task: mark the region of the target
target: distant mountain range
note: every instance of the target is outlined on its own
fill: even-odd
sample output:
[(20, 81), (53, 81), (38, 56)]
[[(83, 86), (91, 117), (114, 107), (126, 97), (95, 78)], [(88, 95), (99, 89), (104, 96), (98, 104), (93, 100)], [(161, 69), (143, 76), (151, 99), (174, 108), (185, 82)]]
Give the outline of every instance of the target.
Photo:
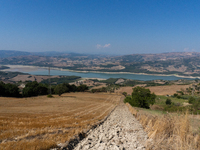
[(83, 56), (94, 57), (92, 58), (97, 57), (106, 57), (111, 55), (105, 55), (89, 54), (74, 53), (72, 52), (59, 52), (53, 51), (37, 52), (26, 52), (22, 51), (10, 50), (0, 50), (0, 58), (16, 57), (17, 56), (30, 56), (32, 55), (37, 56), (41, 56), (56, 57), (56, 56), (59, 57), (59, 56), (66, 57), (72, 57)]
[(149, 54), (135, 54), (118, 56), (98, 55), (81, 54), (75, 53), (53, 52), (55, 51), (49, 52), (28, 52), (16, 51), (0, 50), (0, 65), (27, 65), (44, 66), (61, 68), (74, 70), (81, 71), (89, 71), (112, 72), (128, 72), (135, 73), (158, 74), (164, 74), (166, 75), (173, 74), (185, 76), (193, 76), (200, 77), (200, 53), (196, 52), (175, 52), (171, 53)]
[(81, 54), (75, 53), (59, 52), (54, 51), (38, 52), (26, 52), (22, 51), (8, 50), (0, 50), (0, 58), (6, 58), (10, 57), (23, 56), (35, 55), (36, 56), (53, 56), (51, 57), (56, 56), (61, 56), (65, 55), (63, 56), (74, 55), (83, 55)]
[(0, 50), (0, 58), (14, 57), (19, 56), (24, 56), (31, 55), (31, 53), (27, 52), (20, 51), (8, 50)]

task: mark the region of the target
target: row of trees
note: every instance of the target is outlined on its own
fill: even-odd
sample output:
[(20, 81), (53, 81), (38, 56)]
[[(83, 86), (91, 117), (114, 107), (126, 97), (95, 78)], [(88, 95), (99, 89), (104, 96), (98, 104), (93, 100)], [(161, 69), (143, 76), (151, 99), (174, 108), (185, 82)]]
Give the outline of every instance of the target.
[(56, 85), (58, 86), (53, 87), (52, 92), (54, 92), (54, 93), (59, 95), (59, 96), (64, 93), (71, 92), (83, 92), (87, 90), (88, 90), (88, 86), (87, 86), (83, 84), (79, 86), (71, 85), (67, 83), (64, 83), (60, 84)]
[(7, 83), (9, 84), (5, 84), (5, 83), (1, 81), (0, 84), (0, 96), (11, 97), (20, 97), (19, 90), (18, 86), (13, 84)]
[[(45, 95), (49, 94), (49, 89), (47, 84), (38, 83), (37, 81), (33, 81), (26, 84), (25, 88), (22, 88), (24, 89), (20, 91), (20, 90), (17, 85), (8, 83), (9, 84), (6, 84), (2, 82), (0, 82), (0, 96), (11, 97), (28, 97), (41, 95)], [(63, 83), (61, 84), (60, 84), (52, 86), (51, 91), (52, 94), (58, 94), (59, 96), (64, 93), (71, 92), (83, 92), (89, 89), (88, 88), (86, 85), (74, 86), (76, 85), (71, 85), (67, 83)]]

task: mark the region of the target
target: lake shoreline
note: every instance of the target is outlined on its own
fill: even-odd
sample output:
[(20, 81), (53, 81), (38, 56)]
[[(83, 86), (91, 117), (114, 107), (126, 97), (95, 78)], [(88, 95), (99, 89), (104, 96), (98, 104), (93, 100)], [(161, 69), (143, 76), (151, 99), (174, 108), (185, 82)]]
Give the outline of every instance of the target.
[[(194, 79), (199, 78), (200, 80), (200, 76), (196, 77), (190, 76), (183, 76), (175, 74), (171, 74), (167, 75), (163, 74), (152, 74), (140, 73), (124, 72), (109, 72), (93, 71), (79, 71), (75, 70), (65, 69), (54, 67), (50, 67), (52, 71), (53, 70), (66, 71), (72, 72), (83, 73), (97, 73), (102, 74), (100, 73), (105, 74), (130, 74), (137, 75), (156, 76), (167, 76), (165, 77), (173, 76), (181, 78), (185, 78)], [(48, 70), (48, 67), (35, 66), (25, 65), (3, 65), (11, 68), (9, 69), (5, 69), (0, 71), (10, 71), (10, 70), (18, 68), (18, 69), (32, 71), (38, 69), (44, 69)]]

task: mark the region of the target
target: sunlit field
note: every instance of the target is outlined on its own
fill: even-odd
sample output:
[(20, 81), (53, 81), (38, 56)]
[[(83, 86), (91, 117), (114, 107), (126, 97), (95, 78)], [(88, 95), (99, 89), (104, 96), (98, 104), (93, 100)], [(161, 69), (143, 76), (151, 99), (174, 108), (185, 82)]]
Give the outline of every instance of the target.
[(149, 139), (146, 144), (146, 149), (149, 150), (161, 150), (159, 149), (166, 150), (170, 149), (175, 150), (194, 150), (200, 149), (200, 142), (199, 129), (200, 125), (199, 122), (199, 118), (197, 115), (195, 118), (188, 114), (188, 112), (182, 113), (164, 113), (160, 111), (150, 110), (139, 108), (133, 107), (126, 103), (131, 113), (139, 120), (143, 127), (146, 132), (147, 132)]
[(64, 142), (69, 140), (79, 133), (86, 131), (96, 124), (108, 115), (115, 107), (120, 100), (121, 96), (106, 94), (77, 93), (67, 93), (69, 94), (64, 94), (60, 97), (55, 95), (54, 98), (47, 98), (46, 96), (42, 96), (29, 98), (7, 98), (1, 97), (0, 100), (0, 149), (10, 150), (11, 149), (48, 149), (55, 146), (56, 144)]

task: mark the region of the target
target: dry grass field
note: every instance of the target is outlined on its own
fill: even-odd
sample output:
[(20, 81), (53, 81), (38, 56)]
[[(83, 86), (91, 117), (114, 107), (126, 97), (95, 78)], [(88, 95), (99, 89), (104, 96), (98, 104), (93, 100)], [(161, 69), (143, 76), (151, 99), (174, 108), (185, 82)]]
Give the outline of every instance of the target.
[[(158, 150), (199, 150), (200, 148), (200, 138), (199, 131), (195, 133), (192, 129), (194, 127), (191, 123), (190, 119), (191, 119), (187, 112), (184, 114), (175, 114), (177, 113), (170, 114), (170, 113), (163, 115), (165, 114), (158, 114), (150, 113), (150, 111), (146, 111), (145, 109), (140, 109), (130, 106), (130, 104), (126, 103), (128, 107), (130, 112), (137, 118), (142, 125), (145, 131), (147, 132), (149, 139), (146, 144), (146, 149), (149, 150), (153, 150), (151, 149)], [(199, 127), (199, 120), (196, 119), (194, 123)]]
[(54, 96), (54, 98), (47, 98), (46, 96), (42, 96), (29, 98), (8, 98), (0, 97), (0, 149), (8, 150), (13, 149), (20, 150), (27, 149), (31, 150), (42, 149), (48, 149), (54, 146), (58, 143), (64, 142), (70, 140), (75, 135), (81, 132), (90, 128), (95, 124), (107, 116), (111, 110), (113, 110), (116, 105), (120, 100), (121, 96), (107, 94), (75, 93), (68, 93), (61, 96)]
[(159, 86), (147, 87), (149, 88), (151, 92), (153, 92), (157, 95), (165, 95), (169, 94), (167, 95), (172, 95), (178, 91), (182, 90), (180, 89), (184, 89), (184, 90), (189, 87), (191, 86), (189, 85), (169, 85), (167, 86)]
[[(34, 81), (41, 82), (42, 80), (49, 79), (49, 76), (48, 75), (44, 76), (46, 75), (43, 76), (35, 75), (18, 75), (10, 80), (15, 81), (17, 82), (21, 80), (22, 82), (29, 81)], [(61, 78), (58, 76), (51, 76), (51, 78)]]
[[(156, 86), (148, 87), (146, 88), (150, 89), (150, 91), (155, 93), (157, 95), (168, 95), (166, 94), (170, 95), (174, 95), (173, 94), (177, 92), (175, 91), (180, 91), (181, 89), (185, 89), (184, 90), (190, 86), (191, 85), (167, 85), (165, 86)], [(135, 87), (121, 87), (120, 89), (115, 92), (119, 92), (117, 93), (128, 92), (126, 93), (131, 94), (133, 90), (131, 89)]]

